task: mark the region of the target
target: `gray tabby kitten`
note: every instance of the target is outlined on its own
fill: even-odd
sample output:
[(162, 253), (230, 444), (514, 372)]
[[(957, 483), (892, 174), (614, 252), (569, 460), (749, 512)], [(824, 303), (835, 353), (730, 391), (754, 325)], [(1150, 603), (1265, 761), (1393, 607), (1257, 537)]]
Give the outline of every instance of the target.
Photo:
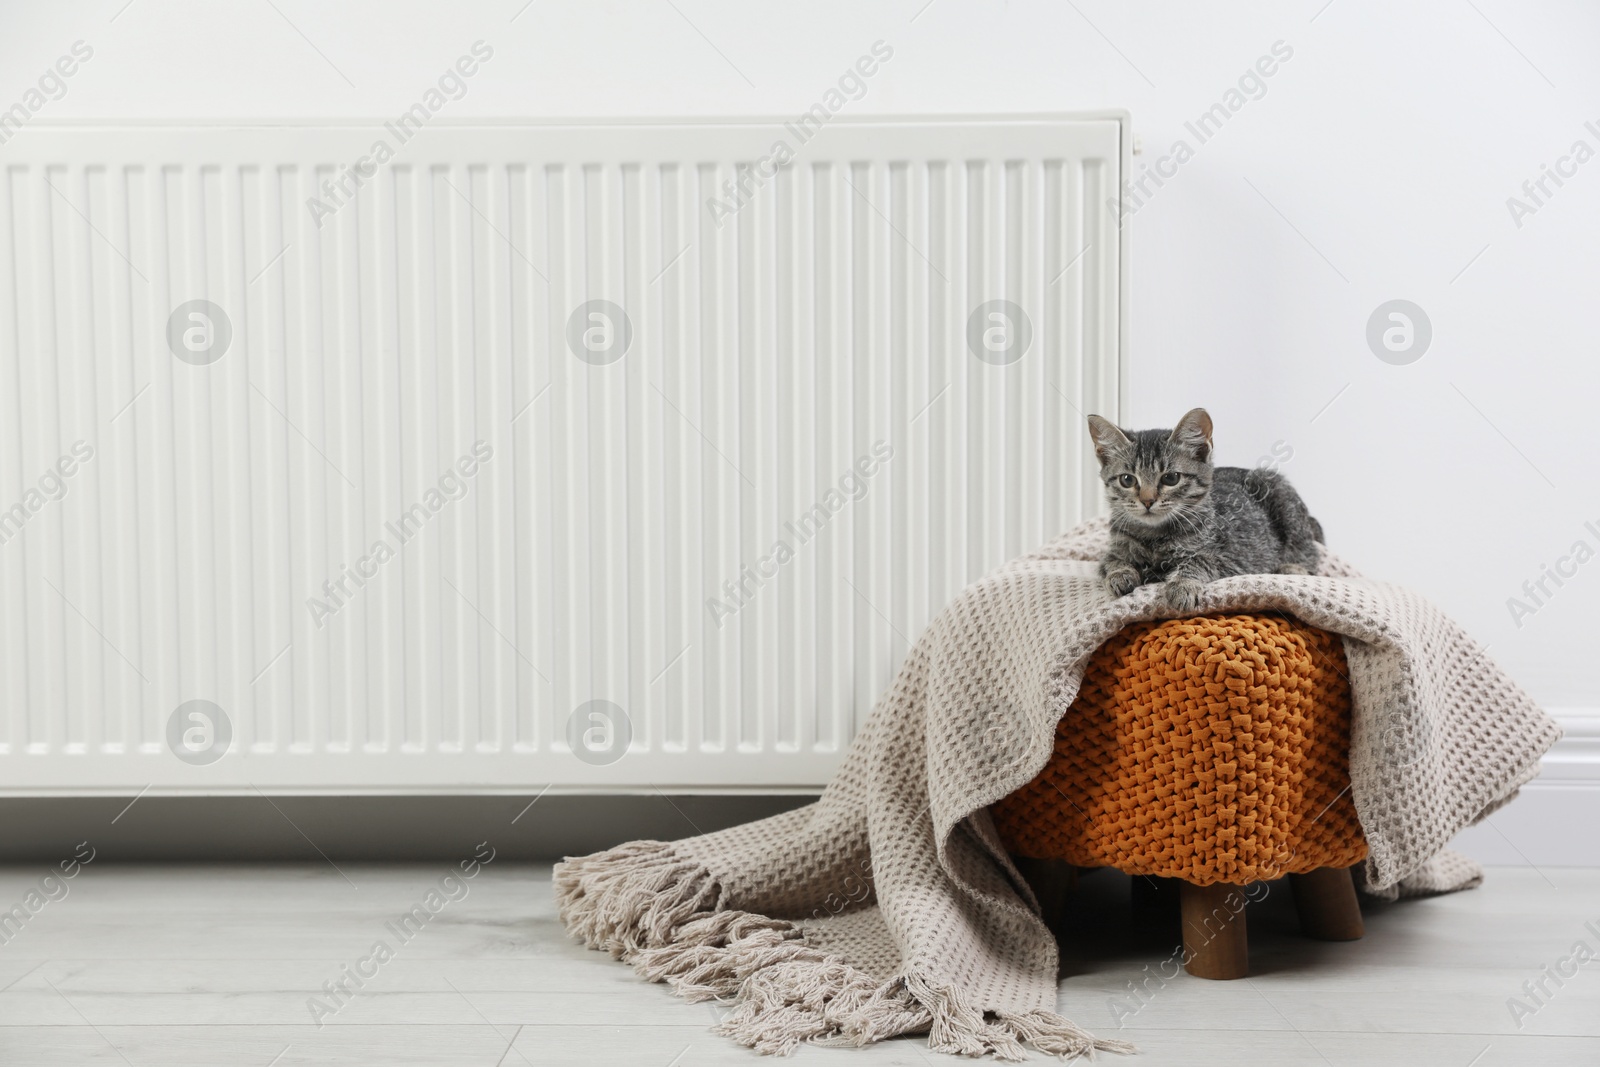
[(1109, 547), (1100, 571), (1112, 596), (1123, 596), (1145, 583), (1165, 582), (1164, 596), (1173, 609), (1194, 611), (1204, 584), (1223, 577), (1251, 573), (1309, 574), (1317, 568), (1322, 530), (1290, 483), (1272, 470), (1212, 466), (1212, 420), (1203, 408), (1189, 411), (1174, 429), (1125, 432), (1101, 416), (1089, 415), (1088, 421), (1111, 510)]

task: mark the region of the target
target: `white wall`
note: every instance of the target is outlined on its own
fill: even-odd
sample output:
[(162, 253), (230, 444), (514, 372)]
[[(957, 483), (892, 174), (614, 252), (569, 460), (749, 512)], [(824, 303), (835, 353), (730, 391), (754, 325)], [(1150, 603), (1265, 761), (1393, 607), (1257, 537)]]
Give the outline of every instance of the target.
[[(995, 3), (837, 0), (780, 6), (716, 0), (642, 0), (638, 3), (494, 3), (132, 2), (50, 5), (8, 0), (0, 25), (0, 108), (78, 38), (96, 49), (48, 117), (363, 117), (403, 111), (477, 38), (496, 50), (449, 112), (453, 117), (780, 114), (805, 110), (878, 38), (895, 48), (855, 113), (990, 112), (1129, 108), (1144, 147), (1135, 167), (1153, 165), (1183, 138), (1196, 152), (1132, 219), (1132, 422), (1160, 426), (1194, 403), (1211, 408), (1224, 461), (1249, 465), (1284, 441), (1294, 452), (1284, 468), (1311, 503), (1333, 545), (1373, 575), (1419, 587), (1464, 623), (1540, 701), (1554, 708), (1600, 710), (1600, 559), (1590, 563), (1518, 627), (1506, 601), (1580, 539), (1599, 550), (1600, 451), (1595, 293), (1600, 290), (1600, 160), (1591, 161), (1518, 227), (1505, 202), (1581, 139), (1600, 152), (1600, 7), (1578, 3), (1327, 4)], [(1394, 297), (1417, 302), (1432, 320), (1433, 343), (1421, 361), (1397, 367), (1378, 360), (1364, 339), (1369, 314)], [(1294, 52), (1211, 141), (1201, 144), (1183, 126), (1219, 100), (1279, 40)]]

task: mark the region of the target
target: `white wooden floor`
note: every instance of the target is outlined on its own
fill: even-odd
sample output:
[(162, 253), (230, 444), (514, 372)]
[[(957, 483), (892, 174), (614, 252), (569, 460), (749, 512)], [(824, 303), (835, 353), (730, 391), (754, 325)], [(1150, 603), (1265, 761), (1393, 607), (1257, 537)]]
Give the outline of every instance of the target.
[[(547, 867), (501, 862), (486, 868), (319, 1030), (306, 1001), (381, 940), (398, 943), (386, 924), (419, 902), (445, 871), (442, 865), (298, 866), (91, 865), (0, 947), (0, 1064), (40, 1067), (73, 1063), (184, 1066), (608, 1064), (671, 1067), (759, 1062), (757, 1057), (707, 1032), (716, 1008), (686, 1004), (617, 963), (570, 943), (554, 917)], [(1146, 964), (1155, 969), (1171, 949), (1133, 943), (1127, 927), (1124, 881), (1108, 872), (1083, 881), (1059, 998), (1061, 1011), (1092, 1029), (1134, 1040), (1144, 1051), (1137, 1058), (1100, 1057), (1135, 1067), (1224, 1065), (1467, 1067), (1600, 1064), (1600, 960), (1584, 968), (1518, 1029), (1505, 1002), (1583, 940), (1600, 950), (1588, 921), (1600, 928), (1600, 869), (1492, 869), (1484, 888), (1466, 894), (1370, 909), (1367, 939), (1344, 945), (1300, 940), (1285, 896), (1275, 892), (1250, 914), (1254, 978), (1214, 983), (1181, 975), (1155, 991), (1119, 1031), (1114, 1006)], [(958, 1062), (926, 1053), (922, 1039), (907, 1039), (866, 1050), (802, 1049), (795, 1063), (848, 1066)], [(44, 869), (0, 868), (0, 912), (22, 902)]]

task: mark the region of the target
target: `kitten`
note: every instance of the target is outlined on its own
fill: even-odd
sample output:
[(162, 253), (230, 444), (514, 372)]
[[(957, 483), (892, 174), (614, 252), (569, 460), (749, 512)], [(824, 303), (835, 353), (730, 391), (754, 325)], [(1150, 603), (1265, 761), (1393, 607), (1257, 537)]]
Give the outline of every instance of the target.
[(1165, 598), (1174, 609), (1194, 611), (1204, 583), (1227, 576), (1250, 573), (1308, 574), (1317, 567), (1323, 530), (1289, 482), (1272, 470), (1212, 466), (1212, 420), (1203, 408), (1188, 411), (1174, 429), (1125, 432), (1104, 418), (1090, 414), (1088, 422), (1111, 509), (1109, 547), (1100, 572), (1113, 596), (1124, 596), (1146, 582), (1165, 582)]

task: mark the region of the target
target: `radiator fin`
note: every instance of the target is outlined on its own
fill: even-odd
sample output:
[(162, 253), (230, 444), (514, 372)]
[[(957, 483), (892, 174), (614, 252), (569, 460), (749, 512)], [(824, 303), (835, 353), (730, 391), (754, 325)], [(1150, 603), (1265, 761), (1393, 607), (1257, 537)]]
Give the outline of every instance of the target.
[[(761, 165), (777, 126), (427, 128), (340, 206), (337, 191), (372, 131), (328, 128), (106, 130), (34, 126), (11, 142), (0, 180), (0, 684), (0, 771), (14, 787), (39, 791), (409, 789), (795, 787), (823, 782), (926, 623), (965, 583), (1100, 508), (1081, 415), (1119, 408), (1121, 234), (1105, 205), (1120, 175), (1121, 124), (1091, 120), (862, 124), (830, 127), (773, 174)], [(591, 700), (613, 701), (631, 722), (632, 746), (615, 762), (585, 762), (568, 750), (568, 717)], [(191, 299), (219, 306), (233, 334), (225, 355), (208, 365), (179, 360), (169, 344), (169, 317)], [(233, 746), (213, 764), (181, 760), (169, 748), (169, 717), (196, 698), (226, 712)], [(1023, 308), (1033, 340), (1015, 363), (984, 363), (969, 348), (969, 319), (994, 299)], [(632, 334), (620, 360), (578, 359), (568, 338), (589, 326)], [(595, 299), (626, 309), (623, 322), (572, 316)], [(94, 455), (60, 475), (80, 440)]]

